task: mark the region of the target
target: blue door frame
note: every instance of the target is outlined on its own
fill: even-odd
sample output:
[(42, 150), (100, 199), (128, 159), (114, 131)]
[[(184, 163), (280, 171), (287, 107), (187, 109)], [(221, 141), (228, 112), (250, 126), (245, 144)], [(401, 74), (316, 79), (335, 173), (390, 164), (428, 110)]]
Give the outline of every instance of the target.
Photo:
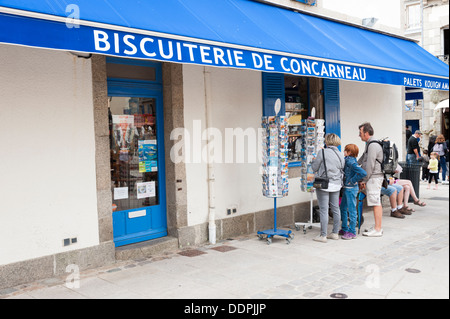
[(151, 66), (156, 68), (156, 81), (144, 81), (117, 79), (112, 79), (108, 78), (108, 96), (117, 97), (156, 98), (156, 127), (158, 166), (158, 205), (150, 206), (127, 210), (113, 212), (113, 230), (114, 242), (116, 247), (167, 236), (166, 190), (165, 163), (164, 140), (164, 132), (162, 80), (161, 64), (148, 61), (140, 61), (111, 58), (107, 58), (107, 62), (127, 64)]

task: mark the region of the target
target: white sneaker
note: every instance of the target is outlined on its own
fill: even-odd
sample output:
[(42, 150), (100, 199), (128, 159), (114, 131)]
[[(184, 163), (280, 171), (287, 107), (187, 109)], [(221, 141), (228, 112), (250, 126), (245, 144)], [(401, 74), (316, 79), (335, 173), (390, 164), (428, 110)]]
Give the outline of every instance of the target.
[(365, 228), (363, 232), (368, 232), (372, 231), (375, 227), (375, 225), (374, 225), (369, 228)]
[(363, 236), (372, 237), (381, 237), (383, 234), (383, 229), (379, 230), (381, 231), (376, 231), (374, 227), (373, 229), (367, 232), (365, 232), (364, 231)]
[(320, 235), (316, 237), (312, 240), (324, 243), (328, 242), (327, 241), (327, 237), (323, 236), (320, 236)]
[(449, 185), (449, 181), (442, 181), (442, 185)]
[(336, 233), (332, 233), (327, 236), (328, 239), (339, 240), (339, 235)]

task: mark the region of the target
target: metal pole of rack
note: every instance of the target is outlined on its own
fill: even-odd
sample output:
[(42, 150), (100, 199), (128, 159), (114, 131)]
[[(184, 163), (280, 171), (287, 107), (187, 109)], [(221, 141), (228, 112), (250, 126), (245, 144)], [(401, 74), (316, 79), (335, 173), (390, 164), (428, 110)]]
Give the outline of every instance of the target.
[(278, 198), (274, 197), (274, 230), (276, 233), (277, 225), (277, 210), (276, 212), (277, 206), (276, 208), (277, 203), (277, 199)]

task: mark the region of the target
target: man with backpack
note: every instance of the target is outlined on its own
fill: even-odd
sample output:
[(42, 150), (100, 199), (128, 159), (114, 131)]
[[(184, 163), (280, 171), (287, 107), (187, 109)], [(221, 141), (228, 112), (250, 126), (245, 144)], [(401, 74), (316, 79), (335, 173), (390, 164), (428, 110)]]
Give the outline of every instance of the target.
[(374, 131), (370, 123), (366, 122), (359, 126), (359, 135), (362, 141), (366, 142), (365, 151), (358, 161), (362, 168), (366, 171), (367, 175), (360, 183), (360, 190), (366, 190), (367, 200), (367, 205), (373, 207), (375, 223), (374, 227), (370, 228), (363, 232), (363, 236), (374, 237), (381, 237), (383, 233), (382, 224), (382, 217), (383, 211), (380, 198), (382, 185), (385, 178), (382, 168), (383, 158), (383, 149), (377, 140), (373, 137)]

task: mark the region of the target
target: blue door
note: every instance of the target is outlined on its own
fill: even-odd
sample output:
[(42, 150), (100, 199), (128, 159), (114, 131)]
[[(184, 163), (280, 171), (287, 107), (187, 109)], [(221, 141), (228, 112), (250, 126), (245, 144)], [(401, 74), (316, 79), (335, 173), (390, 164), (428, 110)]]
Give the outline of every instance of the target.
[(161, 69), (159, 64), (146, 61), (137, 61), (108, 58), (108, 86), (111, 168), (111, 187), (113, 202), (113, 232), (115, 245), (120, 246), (167, 236), (167, 228), (166, 207), (163, 120), (163, 106), (161, 76)]
[(416, 130), (420, 130), (420, 124), (419, 120), (406, 120), (406, 127), (407, 125), (413, 134)]

